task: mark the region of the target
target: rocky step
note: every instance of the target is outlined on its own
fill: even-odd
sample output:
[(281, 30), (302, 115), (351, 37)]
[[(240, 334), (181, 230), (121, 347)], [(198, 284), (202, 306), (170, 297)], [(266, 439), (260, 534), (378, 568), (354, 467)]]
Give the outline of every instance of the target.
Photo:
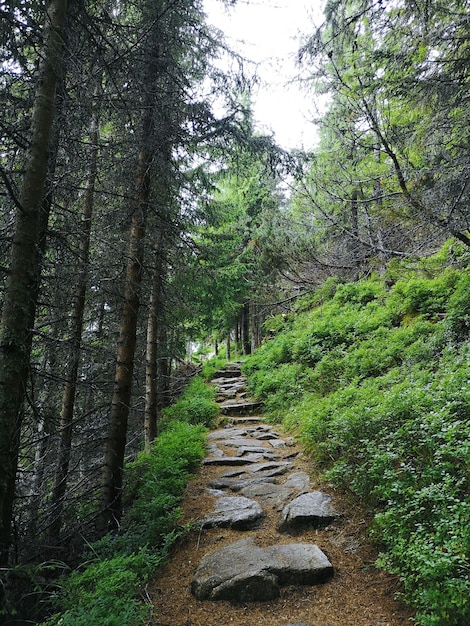
[(234, 603), (271, 600), (280, 596), (280, 586), (293, 585), (312, 585), (324, 583), (333, 576), (333, 568), (327, 557), (316, 545), (299, 543), (277, 545), (264, 548), (259, 548), (251, 537), (238, 541), (206, 554), (202, 559), (191, 583), (191, 592), (200, 600), (227, 600)]
[(216, 373), (214, 378), (220, 379), (233, 378), (237, 378), (242, 376), (241, 373), (241, 369), (236, 367), (232, 367), (230, 368), (222, 369), (220, 370)]
[(262, 403), (258, 401), (248, 400), (239, 401), (235, 400), (228, 400), (220, 404), (220, 410), (222, 414), (229, 416), (236, 416), (259, 411), (262, 407)]

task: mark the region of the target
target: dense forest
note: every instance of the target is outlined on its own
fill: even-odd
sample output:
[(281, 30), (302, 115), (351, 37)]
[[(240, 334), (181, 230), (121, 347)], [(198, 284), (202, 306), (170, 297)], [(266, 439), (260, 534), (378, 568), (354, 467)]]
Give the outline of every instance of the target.
[[(400, 575), (422, 626), (463, 626), (469, 622), (469, 403), (468, 388), (470, 201), (470, 109), (469, 105), (470, 7), (467, 0), (327, 0), (322, 26), (307, 26), (297, 56), (305, 89), (313, 98), (321, 94), (328, 105), (318, 124), (319, 144), (310, 152), (281, 150), (272, 136), (257, 132), (249, 96), (257, 74), (248, 60), (231, 50), (205, 16), (203, 0), (49, 0), (0, 2), (1, 105), (0, 190), (2, 206), (0, 248), (0, 623), (95, 624), (140, 624), (146, 612), (136, 592), (163, 560), (179, 533), (178, 506), (185, 480), (202, 455), (204, 428), (215, 418), (213, 396), (198, 378), (180, 410), (168, 408), (179, 394), (178, 382), (193, 370), (187, 361), (194, 351), (243, 356), (254, 393), (264, 400), (269, 418), (285, 421), (337, 481), (356, 492), (376, 513), (374, 531), (384, 547), (382, 566)], [(94, 608), (79, 609), (85, 596)], [(85, 560), (93, 565), (71, 574)]]

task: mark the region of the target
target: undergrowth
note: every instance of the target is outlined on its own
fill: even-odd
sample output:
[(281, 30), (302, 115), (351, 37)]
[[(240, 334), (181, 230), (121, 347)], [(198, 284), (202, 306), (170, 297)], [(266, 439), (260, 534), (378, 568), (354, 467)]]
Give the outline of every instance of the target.
[(353, 491), (375, 512), (371, 532), (381, 551), (378, 565), (402, 578), (406, 600), (416, 609), (416, 622), (422, 626), (463, 626), (470, 623), (470, 293), (470, 270), (447, 267), (444, 252), (410, 270), (395, 262), (384, 279), (374, 278), (344, 285), (332, 280), (298, 306), (291, 315), (268, 320), (267, 327), (275, 336), (247, 359), (243, 369), (249, 378), (251, 393), (263, 401), (270, 419), (280, 421), (296, 432), (331, 481)]
[(180, 526), (180, 504), (189, 475), (198, 465), (204, 453), (205, 427), (213, 418), (214, 411), (211, 392), (200, 379), (194, 379), (178, 402), (167, 411), (164, 426), (150, 451), (141, 453), (134, 461), (127, 463), (125, 474), (125, 509), (119, 534), (109, 535), (90, 545), (81, 567), (59, 581), (59, 590), (54, 601), (56, 612), (41, 626), (140, 626), (149, 617), (149, 607), (141, 590), (165, 561), (170, 547), (186, 529)]

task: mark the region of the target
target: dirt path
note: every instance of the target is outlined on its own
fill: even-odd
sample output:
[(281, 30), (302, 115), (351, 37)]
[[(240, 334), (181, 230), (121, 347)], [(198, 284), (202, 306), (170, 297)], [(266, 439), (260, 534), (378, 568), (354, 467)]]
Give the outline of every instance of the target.
[[(183, 506), (184, 521), (196, 520), (202, 522), (210, 515), (219, 494), (208, 489), (228, 473), (237, 475), (223, 479), (232, 485), (243, 480), (246, 470), (243, 466), (238, 472), (227, 464), (227, 457), (240, 453), (233, 446), (242, 429), (247, 429), (248, 439), (244, 436), (248, 446), (255, 432), (270, 432), (276, 439), (275, 462), (289, 464), (289, 472), (270, 480), (282, 485), (293, 474), (299, 476), (305, 472), (310, 476), (310, 490), (316, 490), (331, 495), (334, 509), (341, 514), (325, 527), (303, 529), (300, 533), (288, 534), (277, 532), (282, 505), (277, 501), (266, 499), (260, 501), (266, 516), (253, 528), (246, 530), (217, 527), (200, 529), (191, 533), (184, 542), (176, 547), (169, 563), (149, 588), (149, 595), (154, 605), (152, 626), (262, 626), (403, 626), (411, 623), (411, 613), (394, 598), (399, 588), (397, 580), (375, 569), (376, 552), (366, 538), (368, 522), (363, 513), (342, 494), (318, 480), (299, 446), (287, 438), (282, 441), (280, 434), (253, 415), (248, 423), (242, 407), (237, 407), (234, 412), (242, 411), (242, 416), (230, 418), (230, 424), (209, 435), (210, 454), (205, 464), (189, 483)], [(191, 592), (191, 583), (201, 560), (205, 554), (247, 537), (252, 537), (258, 547), (264, 547), (297, 542), (318, 545), (334, 567), (334, 575), (327, 583), (310, 586), (289, 586), (281, 588), (279, 597), (274, 600), (233, 604), (226, 601), (197, 600)], [(224, 389), (236, 389), (235, 397), (225, 401), (223, 405), (246, 403), (241, 380), (234, 378)], [(224, 464), (219, 465), (213, 449), (224, 454)], [(254, 455), (249, 449), (241, 454)]]

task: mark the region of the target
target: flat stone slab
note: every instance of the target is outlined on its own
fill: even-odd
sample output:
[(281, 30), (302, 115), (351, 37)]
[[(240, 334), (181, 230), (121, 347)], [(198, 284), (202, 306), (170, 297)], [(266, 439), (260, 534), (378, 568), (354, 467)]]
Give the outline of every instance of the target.
[(264, 516), (264, 511), (257, 501), (241, 496), (224, 496), (216, 500), (215, 506), (213, 512), (203, 520), (203, 528), (220, 527), (228, 527), (240, 530), (246, 530), (255, 527)]
[(220, 457), (216, 456), (206, 457), (203, 461), (203, 465), (216, 466), (242, 466), (248, 464), (253, 464), (258, 463), (262, 458), (263, 460), (263, 455), (258, 453), (244, 456), (224, 456)]
[(259, 410), (262, 405), (261, 402), (253, 401), (236, 401), (228, 400), (220, 405), (220, 410), (222, 414), (232, 416), (247, 412), (251, 412)]
[(331, 496), (315, 491), (298, 496), (283, 509), (280, 522), (278, 529), (281, 532), (297, 531), (307, 527), (322, 527), (327, 525), (337, 518), (338, 514), (333, 509), (331, 505)]
[(246, 471), (253, 473), (263, 472), (263, 476), (267, 476), (269, 471), (269, 476), (281, 475), (287, 472), (292, 468), (292, 464), (285, 462), (270, 462), (268, 461), (264, 463), (256, 463), (251, 465), (246, 468)]
[(299, 492), (294, 489), (284, 485), (280, 485), (269, 483), (256, 483), (243, 487), (240, 491), (241, 494), (249, 498), (255, 499), (263, 503), (265, 506), (280, 510)]
[(275, 449), (282, 449), (286, 448), (286, 442), (283, 440), (279, 439), (275, 438), (277, 439), (271, 439), (269, 440), (269, 444)]
[(239, 478), (241, 477), (227, 477), (209, 481), (208, 486), (214, 489), (229, 489), (233, 492), (239, 492), (244, 488), (254, 484), (263, 484), (265, 483), (276, 484), (277, 480), (275, 477)]
[(191, 583), (191, 592), (200, 600), (227, 600), (233, 602), (243, 602), (271, 600), (279, 596), (281, 585), (311, 585), (325, 583), (333, 574), (333, 568), (327, 557), (316, 545), (296, 543), (262, 548), (256, 546), (252, 538), (247, 538), (206, 554), (202, 559)]
[(255, 437), (259, 440), (264, 440), (268, 441), (273, 440), (280, 438), (278, 434), (274, 432), (263, 432)]
[(243, 428), (237, 428), (230, 427), (211, 432), (207, 436), (207, 441), (214, 441), (226, 439), (236, 437), (240, 437), (247, 436), (248, 434), (247, 430)]

